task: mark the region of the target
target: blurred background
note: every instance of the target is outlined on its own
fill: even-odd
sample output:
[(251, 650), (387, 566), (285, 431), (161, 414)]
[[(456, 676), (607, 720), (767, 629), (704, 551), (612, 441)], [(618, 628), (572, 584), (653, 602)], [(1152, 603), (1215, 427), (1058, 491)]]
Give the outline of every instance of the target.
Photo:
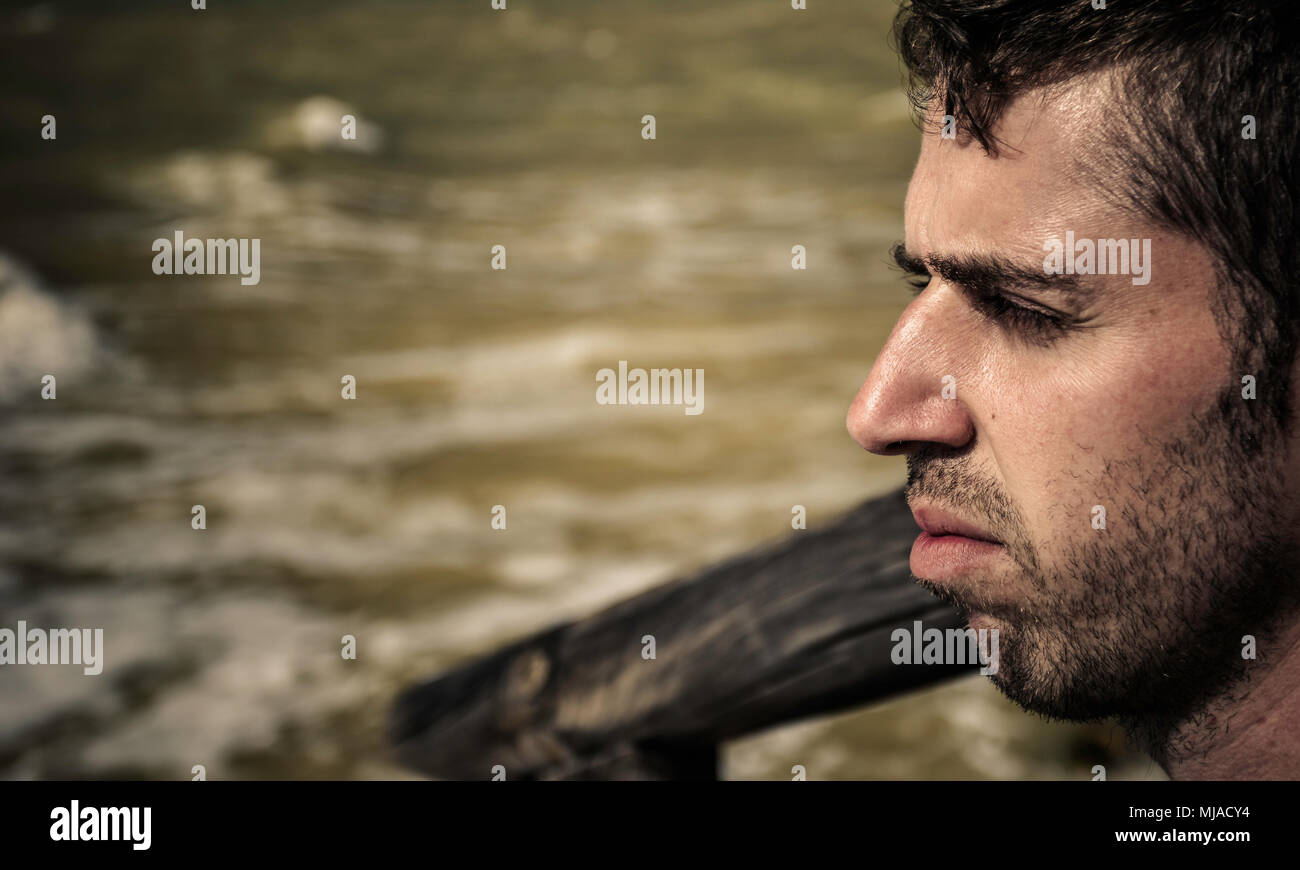
[[(408, 776), (389, 757), (382, 728), (394, 693), (468, 657), (790, 533), (791, 505), (806, 505), (811, 527), (905, 481), (903, 460), (865, 454), (844, 431), (845, 410), (909, 295), (887, 263), (918, 141), (887, 35), (894, 2), (813, 3), (798, 13), (784, 0), (511, 0), (503, 13), (488, 2), (271, 2), (131, 2), (7, 4), (0, 26), (0, 625), (104, 627), (105, 668), (96, 678), (73, 666), (0, 668), (0, 778), (190, 777), (196, 763), (212, 778), (383, 778)], [(813, 778), (1091, 778), (1092, 764), (1107, 764), (1109, 778), (1164, 778), (1148, 759), (1127, 753), (1119, 727), (1050, 725), (1020, 712), (979, 676), (847, 714), (793, 724), (724, 747), (722, 775), (736, 779), (788, 779), (796, 762)], [(595, 371), (628, 365), (705, 368), (704, 412), (595, 404)], [(153, 239), (260, 237), (262, 281), (153, 275)], [(44, 373), (58, 375), (57, 401), (39, 398)], [(792, 245), (807, 246), (808, 271), (790, 269)], [(508, 270), (489, 269), (494, 244), (508, 248)], [(357, 636), (357, 661), (339, 656), (341, 635)], [(358, 117), (357, 140), (340, 138), (342, 114)], [(342, 375), (357, 377), (357, 401), (340, 399)], [(657, 116), (657, 141), (641, 139), (642, 115)], [(489, 526), (495, 504), (507, 506), (507, 532)], [(193, 504), (207, 507), (207, 530), (190, 528)], [(56, 116), (57, 140), (40, 138), (43, 115)]]

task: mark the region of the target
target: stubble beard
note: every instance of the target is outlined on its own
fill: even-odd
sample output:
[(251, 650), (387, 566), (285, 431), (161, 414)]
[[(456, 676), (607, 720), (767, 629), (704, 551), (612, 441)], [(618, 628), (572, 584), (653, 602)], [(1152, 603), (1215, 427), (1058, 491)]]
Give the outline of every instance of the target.
[(1196, 752), (1212, 708), (1249, 691), (1253, 661), (1242, 656), (1245, 634), (1264, 642), (1279, 625), (1300, 613), (1295, 587), (1297, 560), (1293, 546), (1277, 534), (1288, 503), (1282, 485), (1281, 439), (1276, 429), (1233, 410), (1234, 391), (1223, 395), (1173, 439), (1153, 446), (1143, 457), (1107, 463), (1092, 490), (1106, 511), (1105, 529), (1095, 528), (1088, 504), (1081, 507), (1076, 534), (1058, 536), (1067, 543), (1047, 554), (1033, 544), (1021, 513), (996, 482), (971, 471), (967, 459), (927, 448), (908, 456), (908, 498), (923, 497), (980, 520), (1001, 539), (1017, 569), (1009, 587), (1023, 592), (1014, 605), (990, 601), (977, 582), (957, 588), (915, 578), (919, 584), (957, 607), (968, 618), (978, 613), (1000, 632), (1000, 662), (991, 679), (1005, 695), (1025, 709), (1055, 719), (1085, 722), (1118, 715), (1134, 740), (1164, 765), (1170, 756)]

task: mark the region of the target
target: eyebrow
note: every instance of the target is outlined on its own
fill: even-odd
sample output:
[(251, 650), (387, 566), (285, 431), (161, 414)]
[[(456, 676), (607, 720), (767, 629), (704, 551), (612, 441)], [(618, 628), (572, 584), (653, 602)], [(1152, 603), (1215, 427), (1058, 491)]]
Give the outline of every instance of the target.
[(1094, 284), (1083, 282), (1079, 274), (1054, 274), (992, 254), (966, 255), (943, 255), (933, 254), (922, 257), (907, 251), (904, 243), (900, 241), (891, 248), (891, 255), (896, 265), (908, 274), (923, 276), (933, 273), (949, 283), (955, 284), (979, 295), (989, 295), (1002, 291), (1050, 291), (1087, 297), (1094, 294), (1097, 288)]

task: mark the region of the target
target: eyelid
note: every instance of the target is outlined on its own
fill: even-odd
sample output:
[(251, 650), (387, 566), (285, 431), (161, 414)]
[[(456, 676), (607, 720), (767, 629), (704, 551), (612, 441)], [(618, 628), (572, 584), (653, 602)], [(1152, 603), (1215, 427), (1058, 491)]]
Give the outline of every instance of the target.
[(1031, 311), (1053, 318), (1061, 318), (1066, 316), (1059, 311), (1013, 291), (1004, 291), (1000, 290), (995, 292), (1011, 303)]
[(1070, 330), (1073, 324), (1063, 315), (1045, 308), (1023, 305), (1016, 302), (1010, 294), (993, 293), (972, 298), (971, 304), (978, 311), (1001, 327), (1034, 344), (1045, 347)]
[(1023, 340), (1041, 347), (1047, 347), (1066, 333), (1087, 323), (1090, 318), (1084, 318), (1046, 305), (1013, 289), (1007, 289), (992, 280), (973, 286), (935, 272), (930, 262), (910, 256), (899, 242), (893, 249), (893, 266), (901, 272), (914, 297), (919, 297), (936, 279), (957, 289), (967, 300), (973, 309), (1005, 331)]
[[(1036, 344), (1045, 345), (1070, 329), (1072, 323), (1067, 315), (1013, 292), (1004, 291), (999, 289), (977, 290), (961, 285), (953, 284), (968, 300), (972, 308), (998, 325)], [(909, 274), (913, 295), (919, 296), (937, 276), (927, 274)]]

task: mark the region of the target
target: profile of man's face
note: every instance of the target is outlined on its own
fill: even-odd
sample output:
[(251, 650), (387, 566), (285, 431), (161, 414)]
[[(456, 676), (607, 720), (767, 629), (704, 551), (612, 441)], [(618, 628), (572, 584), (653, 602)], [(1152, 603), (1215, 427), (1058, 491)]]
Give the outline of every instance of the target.
[[(1295, 480), (1290, 439), (1243, 410), (1243, 376), (1268, 377), (1270, 373), (1234, 371), (1231, 337), (1214, 314), (1224, 294), (1205, 248), (1155, 225), (1106, 192), (1108, 160), (1096, 131), (1120, 108), (1101, 77), (1091, 76), (1051, 91), (1029, 91), (1011, 102), (994, 132), (1004, 147), (993, 157), (972, 140), (943, 138), (941, 120), (928, 124), (906, 199), (904, 262), (927, 273), (918, 295), (903, 312), (849, 410), (847, 424), (856, 441), (874, 453), (907, 455), (909, 504), (919, 520), (964, 522), (993, 544), (913, 548), (912, 569), (919, 583), (966, 611), (972, 627), (1000, 630), (1000, 663), (993, 679), (1010, 698), (1035, 711), (1074, 720), (1119, 715), (1148, 719), (1202, 714), (1198, 701), (1241, 682), (1243, 634), (1266, 635), (1284, 614), (1294, 580)], [(1077, 239), (1150, 239), (1149, 282), (1135, 283), (1133, 274), (1075, 275), (1068, 281), (1024, 280), (1030, 274), (1046, 275), (1044, 243), (1069, 232)], [(1124, 181), (1114, 174), (1112, 195)]]

